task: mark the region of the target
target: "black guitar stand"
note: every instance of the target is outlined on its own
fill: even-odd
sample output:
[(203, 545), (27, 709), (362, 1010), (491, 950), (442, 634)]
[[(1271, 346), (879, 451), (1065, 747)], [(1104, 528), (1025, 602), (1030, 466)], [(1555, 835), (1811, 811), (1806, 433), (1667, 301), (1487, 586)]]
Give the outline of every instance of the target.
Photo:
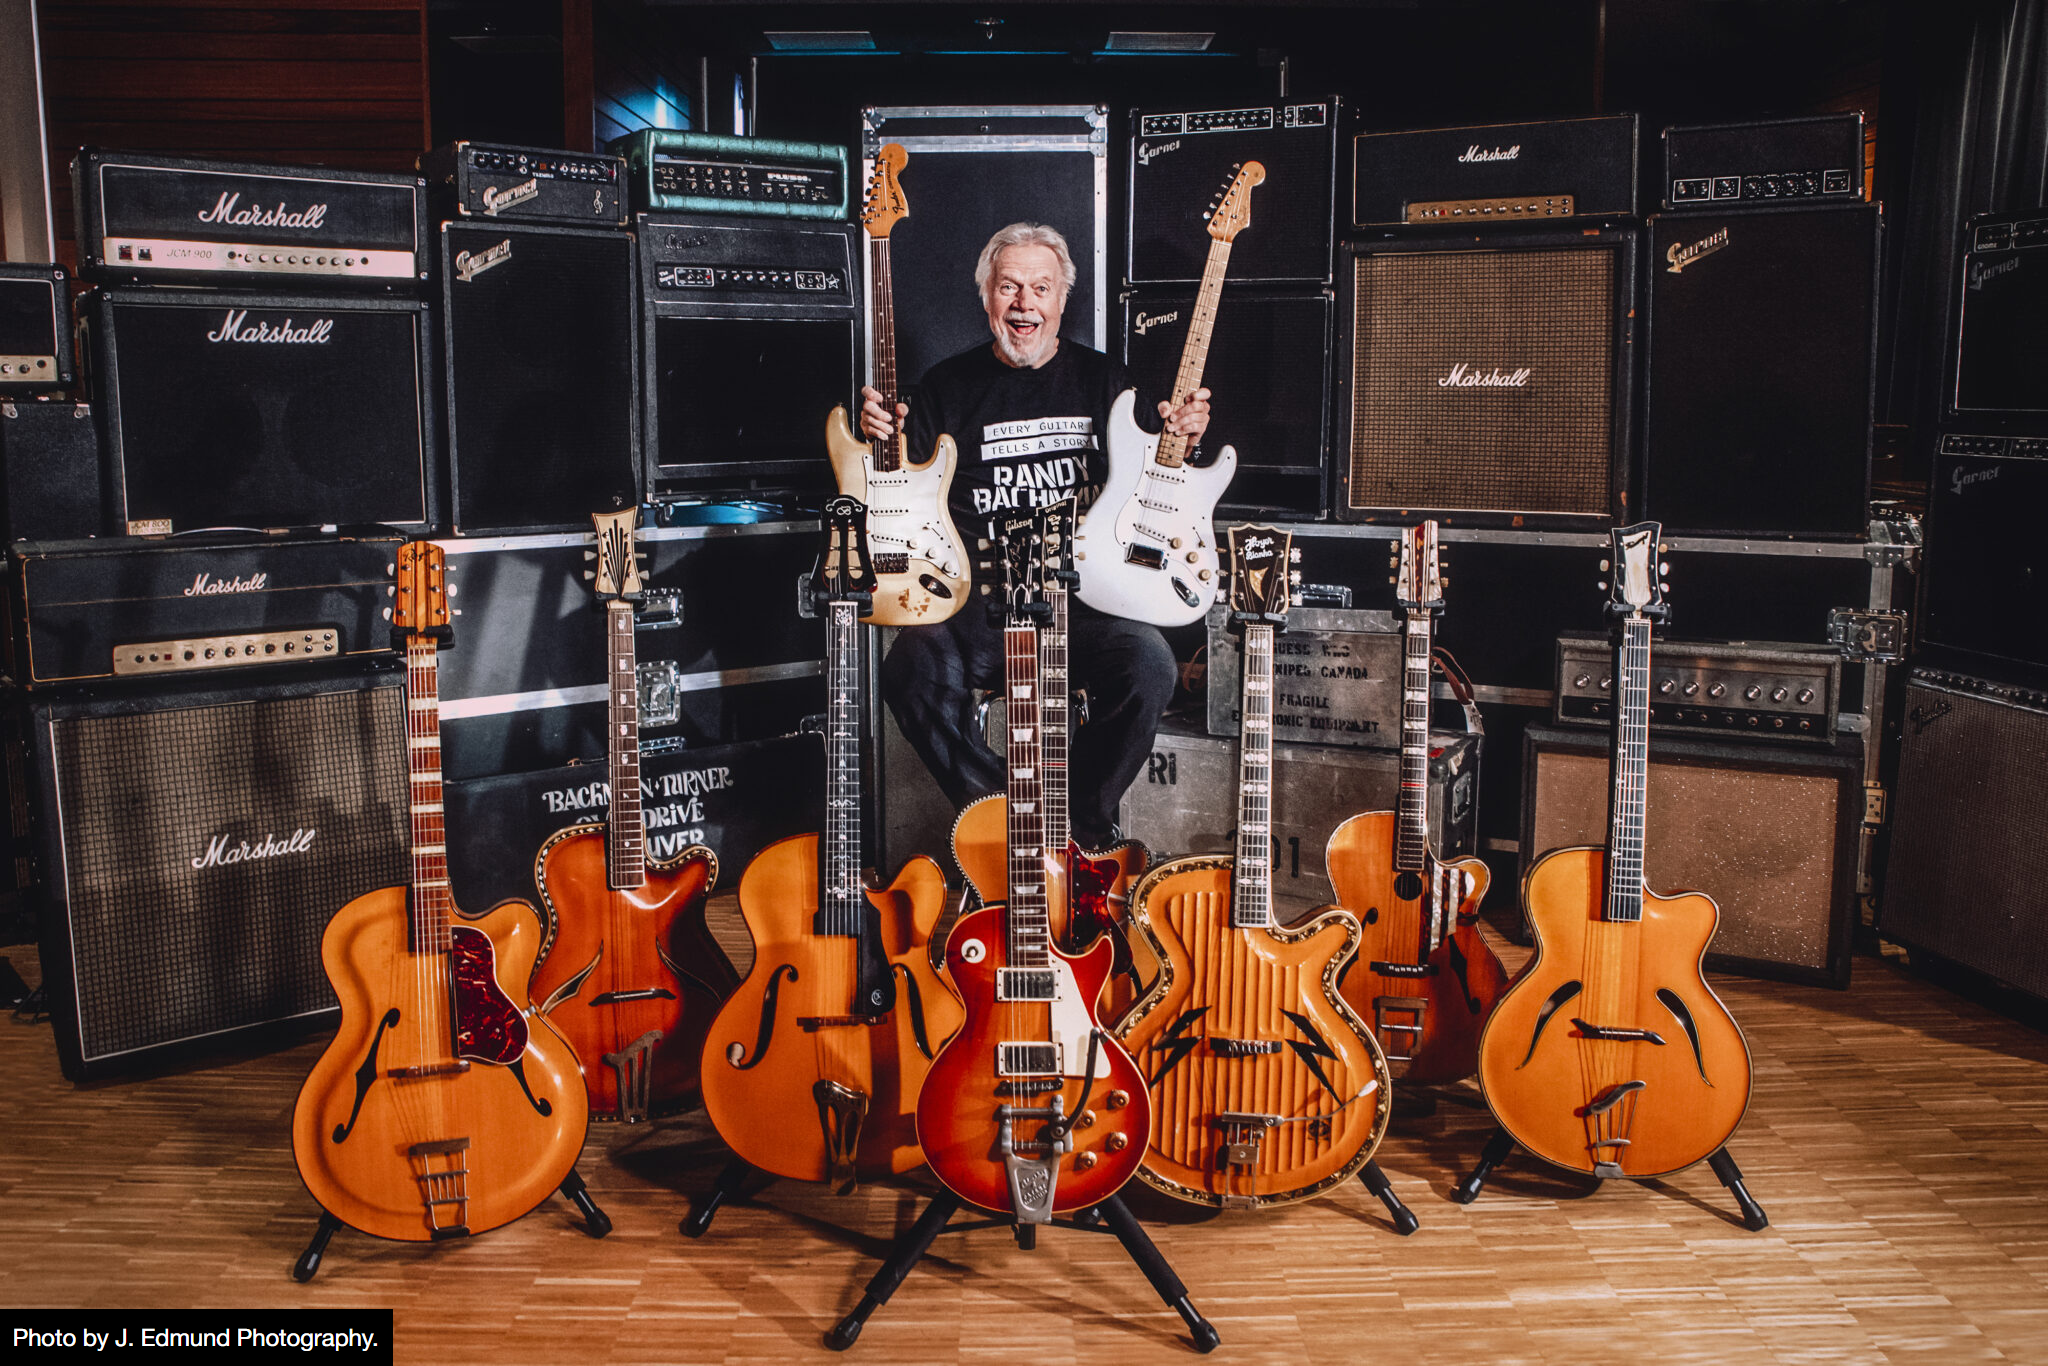
[(1367, 1190), (1384, 1204), (1392, 1219), (1394, 1231), (1403, 1236), (1411, 1235), (1419, 1226), (1419, 1219), (1400, 1199), (1375, 1161), (1369, 1159), (1358, 1173), (1358, 1178)]
[[(584, 1218), (586, 1232), (593, 1238), (602, 1238), (612, 1231), (613, 1223), (607, 1214), (595, 1203), (579, 1173), (572, 1166), (558, 1191), (575, 1206)], [(318, 1271), (331, 1238), (345, 1226), (340, 1219), (323, 1209), (312, 1238), (295, 1263), (292, 1272), (293, 1279), (301, 1283), (309, 1282)], [(467, 1236), (465, 1230), (446, 1230), (448, 1236)]]
[[(1769, 1221), (1764, 1211), (1747, 1190), (1741, 1172), (1724, 1147), (1716, 1150), (1707, 1160), (1714, 1173), (1731, 1192), (1742, 1212), (1744, 1226), (1751, 1231), (1760, 1231), (1768, 1226)], [(1476, 1199), (1487, 1177), (1513, 1150), (1516, 1143), (1504, 1128), (1497, 1128), (1484, 1147), (1478, 1163), (1471, 1172), (1453, 1188), (1452, 1199), (1461, 1204), (1470, 1204)]]
[[(1081, 1211), (1071, 1220), (1052, 1220), (1052, 1224), (1085, 1232), (1109, 1233), (1117, 1237), (1163, 1301), (1180, 1315), (1189, 1328), (1195, 1348), (1204, 1354), (1213, 1351), (1221, 1340), (1216, 1330), (1192, 1305), (1185, 1286), (1119, 1198), (1114, 1195)], [(887, 1301), (964, 1203), (950, 1191), (940, 1191), (912, 1227), (897, 1239), (855, 1308), (824, 1336), (825, 1344), (834, 1351), (845, 1351), (854, 1344), (871, 1314)], [(952, 1231), (1011, 1226), (1019, 1247), (1028, 1250), (1035, 1247), (1036, 1224), (1018, 1222), (1012, 1214), (953, 1225)]]
[(736, 1156), (729, 1161), (716, 1178), (713, 1187), (679, 1224), (679, 1231), (687, 1237), (701, 1238), (708, 1231), (717, 1212), (729, 1199), (742, 1193), (747, 1180), (756, 1170), (743, 1159)]

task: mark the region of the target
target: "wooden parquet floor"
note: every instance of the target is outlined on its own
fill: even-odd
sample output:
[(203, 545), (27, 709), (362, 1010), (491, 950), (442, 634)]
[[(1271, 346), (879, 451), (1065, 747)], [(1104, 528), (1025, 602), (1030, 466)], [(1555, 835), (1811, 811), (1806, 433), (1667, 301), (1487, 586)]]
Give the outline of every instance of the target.
[[(1859, 958), (1849, 992), (1716, 978), (1755, 1055), (1755, 1100), (1732, 1149), (1772, 1225), (1752, 1234), (1704, 1164), (1665, 1182), (1595, 1188), (1514, 1157), (1471, 1207), (1447, 1198), (1491, 1128), (1476, 1089), (1404, 1097), (1378, 1160), (1423, 1226), (1403, 1239), (1363, 1189), (1257, 1216), (1211, 1216), (1132, 1188), (1127, 1198), (1223, 1337), (1219, 1360), (1401, 1363), (2048, 1362), (2048, 1038), (1874, 958)], [(0, 1021), (0, 1305), (59, 1308), (391, 1307), (399, 1361), (440, 1366), (825, 1360), (820, 1335), (854, 1304), (890, 1240), (915, 1219), (929, 1188), (914, 1180), (841, 1197), (783, 1182), (725, 1209), (703, 1241), (680, 1237), (676, 1224), (725, 1159), (701, 1115), (641, 1127), (594, 1126), (580, 1168), (617, 1230), (594, 1241), (559, 1197), (510, 1227), (464, 1242), (421, 1248), (339, 1233), (315, 1282), (301, 1287), (288, 1274), (319, 1213), (295, 1174), (288, 1134), (293, 1098), (323, 1041), (264, 1056), (223, 1058), (173, 1074), (75, 1088), (61, 1079), (47, 1026)], [(1054, 1229), (1026, 1254), (999, 1229), (945, 1234), (848, 1355), (864, 1362), (1148, 1362), (1192, 1359), (1185, 1333), (1111, 1237)], [(34, 953), (5, 951), (33, 982)]]

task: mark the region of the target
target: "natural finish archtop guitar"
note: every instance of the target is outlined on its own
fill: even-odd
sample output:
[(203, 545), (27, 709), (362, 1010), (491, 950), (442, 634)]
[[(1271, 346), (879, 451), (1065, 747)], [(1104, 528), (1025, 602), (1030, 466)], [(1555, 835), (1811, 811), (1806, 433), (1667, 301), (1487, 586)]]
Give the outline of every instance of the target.
[(1434, 618), (1444, 601), (1437, 523), (1429, 521), (1403, 531), (1396, 547), (1397, 599), (1405, 614), (1399, 788), (1394, 810), (1354, 814), (1333, 831), (1326, 848), (1326, 865), (1340, 905), (1360, 918), (1365, 938), (1341, 985), (1346, 1000), (1371, 1024), (1397, 1079), (1426, 1084), (1453, 1082), (1475, 1072), (1480, 1031), (1508, 982), (1505, 969), (1478, 929), (1477, 916), (1491, 876), (1481, 858), (1439, 859), (1433, 847), (1428, 818), (1430, 681)]
[(1052, 875), (1064, 862), (1047, 847), (1041, 784), (1041, 699), (1045, 691), (1038, 630), (1047, 613), (1041, 551), (1057, 553), (1065, 536), (1047, 530), (1046, 511), (1005, 518), (1000, 533), (1004, 565), (1008, 840), (1007, 898), (966, 915), (950, 930), (945, 963), (966, 1004), (966, 1023), (933, 1064), (917, 1103), (917, 1131), (936, 1177), (963, 1200), (1034, 1224), (1115, 1195), (1136, 1170), (1149, 1126), (1149, 1107), (1141, 1076), (1128, 1054), (1100, 1025), (1095, 1010), (1114, 956), (1105, 938), (1078, 956), (1057, 949), (1051, 928), (1067, 885)]
[(1653, 894), (1643, 879), (1652, 624), (1664, 610), (1658, 523), (1646, 522), (1613, 531), (1610, 612), (1620, 618), (1611, 815), (1607, 848), (1570, 848), (1547, 853), (1528, 873), (1523, 897), (1539, 952), (1499, 1002), (1480, 1040), (1479, 1079), (1501, 1128), (1526, 1150), (1554, 1164), (1601, 1177), (1648, 1178), (1674, 1172), (1715, 1154), (1739, 1125), (1751, 1091), (1751, 1061), (1740, 1030), (1703, 978), (1700, 965), (1718, 919), (1714, 902), (1703, 893)]
[(1133, 923), (1162, 965), (1158, 978), (1118, 1029), (1147, 1077), (1154, 1112), (1141, 1178), (1167, 1193), (1195, 1203), (1246, 1209), (1309, 1198), (1351, 1177), (1371, 1159), (1390, 1116), (1387, 1064), (1366, 1025), (1338, 994), (1338, 977), (1360, 943), (1360, 926), (1349, 912), (1329, 907), (1305, 922), (1283, 927), (1274, 919), (1271, 892), (1273, 782), (1272, 743), (1274, 637), (1286, 619), (1295, 572), (1290, 534), (1270, 527), (1233, 527), (1229, 531), (1231, 613), (1244, 632), (1236, 854), (1185, 857), (1162, 864), (1143, 877), (1133, 895)]
[[(928, 460), (913, 465), (904, 423), (888, 441), (867, 442), (849, 422), (846, 408), (838, 405), (827, 419), (826, 444), (840, 493), (865, 505), (866, 532), (873, 555), (874, 593), (864, 619), (874, 624), (896, 626), (937, 623), (957, 612), (969, 597), (968, 558), (947, 504), (957, 459), (953, 437), (940, 435)], [(871, 299), (873, 386), (881, 393), (885, 411), (894, 415), (901, 397), (896, 359), (890, 233), (909, 212), (898, 177), (908, 158), (904, 148), (892, 142), (878, 151), (862, 217), (867, 234)]]
[(573, 1050), (545, 1019), (532, 1015), (526, 988), (543, 934), (534, 908), (512, 899), (473, 919), (457, 910), (449, 886), (440, 755), (437, 649), (450, 635), (443, 549), (428, 541), (402, 545), (395, 566), (393, 624), (405, 647), (409, 788), (413, 873), (411, 883), (364, 894), (341, 908), (323, 934), (322, 961), (342, 1007), (340, 1028), (300, 1090), (293, 1116), (293, 1154), (308, 1189), (327, 1212), (359, 1231), (396, 1240), (429, 1241), (482, 1232), (523, 1216), (564, 1183), (581, 1151), (589, 1120), (584, 1086)]
[[(1182, 625), (1201, 619), (1215, 598), (1220, 570), (1212, 521), (1213, 509), (1230, 482), (1238, 460), (1234, 448), (1225, 445), (1212, 463), (1201, 469), (1186, 463), (1190, 442), (1180, 434), (1150, 435), (1135, 421), (1136, 390), (1125, 390), (1113, 404), (1107, 423), (1107, 474), (1100, 494), (1083, 520), (1075, 544), (1080, 600), (1105, 613), (1162, 626)], [(1210, 248), (1170, 401), (1176, 408), (1200, 388), (1232, 244), (1250, 222), (1250, 191), (1266, 178), (1263, 164), (1252, 160), (1237, 167), (1209, 213)]]
[(718, 874), (711, 849), (696, 844), (665, 860), (648, 858), (642, 799), (634, 603), (642, 596), (640, 558), (636, 551), (638, 508), (595, 514), (595, 567), (586, 571), (606, 614), (609, 819), (570, 826), (546, 840), (535, 860), (535, 877), (550, 932), (530, 989), (540, 1009), (586, 1060), (585, 1077), (594, 1116), (630, 1122), (675, 1112), (696, 1098), (703, 1041), (717, 1009), (739, 979), (705, 923), (705, 903)]
[(911, 1112), (932, 1056), (963, 1018), (958, 999), (933, 967), (929, 940), (947, 902), (944, 875), (930, 857), (911, 858), (885, 888), (863, 863), (861, 616), (875, 587), (858, 501), (840, 496), (826, 505), (827, 542), (812, 580), (811, 596), (826, 624), (825, 832), (782, 839), (756, 856), (739, 883), (740, 910), (756, 951), (751, 971), (721, 1010), (707, 1040), (702, 1066), (705, 1107), (721, 1137), (745, 1161), (770, 1173), (851, 1188), (858, 1176), (908, 1171), (922, 1163)]

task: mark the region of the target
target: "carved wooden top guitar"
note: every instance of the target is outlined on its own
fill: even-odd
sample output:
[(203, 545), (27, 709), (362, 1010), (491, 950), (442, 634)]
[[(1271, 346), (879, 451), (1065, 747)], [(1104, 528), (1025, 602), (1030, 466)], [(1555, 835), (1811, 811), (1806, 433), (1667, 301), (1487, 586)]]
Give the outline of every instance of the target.
[(585, 1090), (574, 1052), (545, 1019), (531, 1014), (526, 988), (543, 934), (533, 907), (510, 900), (473, 919), (456, 909), (448, 882), (437, 683), (438, 643), (450, 636), (443, 550), (430, 541), (402, 545), (395, 568), (393, 624), (404, 643), (413, 875), (410, 884), (366, 893), (341, 908), (323, 934), (322, 961), (341, 1004), (341, 1025), (300, 1091), (293, 1117), (293, 1151), (302, 1177), (319, 1204), (344, 1223), (375, 1236), (421, 1242), (481, 1232), (520, 1217), (560, 1187), (579, 1155), (588, 1129)]
[(705, 902), (718, 874), (716, 857), (706, 846), (692, 846), (668, 860), (648, 860), (642, 802), (634, 603), (643, 593), (635, 537), (639, 509), (595, 514), (595, 567), (587, 572), (606, 613), (609, 820), (575, 825), (552, 835), (536, 856), (535, 875), (551, 934), (530, 988), (540, 1008), (586, 1059), (585, 1077), (594, 1115), (631, 1122), (675, 1111), (696, 1098), (702, 1045), (712, 1018), (738, 978), (705, 923)]
[(1652, 624), (1664, 614), (1658, 523), (1646, 522), (1613, 531), (1611, 613), (1620, 618), (1612, 797), (1608, 847), (1562, 849), (1545, 854), (1525, 879), (1525, 906), (1538, 944), (1538, 956), (1499, 1002), (1481, 1037), (1478, 1078), (1501, 1127), (1526, 1150), (1554, 1164), (1601, 1177), (1647, 1178), (1669, 1174), (1715, 1154), (1741, 1122), (1751, 1090), (1751, 1062), (1740, 1029), (1702, 977), (1700, 965), (1719, 916), (1713, 900), (1698, 891), (1662, 896), (1646, 889), (1644, 866)]
[(1441, 861), (1433, 850), (1428, 821), (1430, 678), (1434, 617), (1444, 604), (1437, 524), (1433, 520), (1403, 531), (1397, 548), (1397, 600), (1405, 613), (1400, 776), (1395, 809), (1353, 815), (1331, 833), (1325, 860), (1339, 903), (1361, 919), (1364, 939), (1342, 982), (1345, 999), (1371, 1024), (1397, 1078), (1419, 1083), (1444, 1083), (1467, 1077), (1476, 1069), (1479, 1031), (1507, 983), (1506, 971), (1477, 928), (1478, 909), (1489, 883), (1489, 870), (1479, 857)]
[[(1231, 480), (1238, 456), (1229, 445), (1204, 469), (1187, 465), (1188, 439), (1178, 434), (1149, 435), (1135, 420), (1135, 390), (1126, 390), (1114, 403), (1107, 423), (1107, 475), (1101, 492), (1082, 523), (1075, 544), (1080, 600), (1105, 613), (1162, 626), (1184, 625), (1202, 618), (1215, 598), (1219, 569), (1212, 520), (1214, 507)], [(1265, 168), (1254, 160), (1236, 168), (1210, 216), (1208, 231), (1212, 239), (1171, 399), (1176, 408), (1200, 387), (1233, 241), (1249, 223), (1250, 192), (1265, 179)]]
[(1348, 911), (1328, 907), (1307, 922), (1281, 927), (1271, 911), (1273, 637), (1286, 618), (1292, 581), (1290, 535), (1268, 526), (1231, 528), (1231, 611), (1245, 632), (1236, 855), (1173, 859), (1147, 873), (1133, 894), (1133, 921), (1163, 966), (1153, 986), (1118, 1029), (1148, 1078), (1154, 1113), (1141, 1177), (1171, 1195), (1197, 1203), (1244, 1209), (1308, 1198), (1352, 1176), (1373, 1156), (1390, 1116), (1388, 1066), (1366, 1025), (1338, 994), (1338, 976), (1360, 943), (1360, 925)]
[[(890, 440), (870, 443), (856, 433), (843, 406), (833, 408), (825, 429), (828, 452), (841, 493), (864, 503), (876, 582), (872, 606), (864, 619), (876, 624), (898, 626), (941, 622), (961, 608), (969, 595), (968, 558), (947, 506), (957, 455), (953, 437), (941, 434), (928, 461), (912, 464), (904, 423)], [(874, 386), (883, 396), (884, 410), (894, 415), (899, 399), (889, 238), (894, 225), (909, 214), (898, 177), (908, 157), (901, 145), (887, 144), (878, 151), (863, 213), (868, 240), (872, 311)]]
[(921, 1163), (911, 1109), (935, 1050), (961, 1022), (960, 1004), (933, 967), (929, 941), (947, 901), (944, 876), (930, 857), (911, 858), (886, 888), (863, 866), (860, 615), (875, 587), (857, 501), (839, 496), (826, 505), (827, 539), (811, 590), (828, 630), (825, 832), (784, 839), (762, 851), (747, 868), (739, 887), (740, 910), (756, 948), (753, 968), (717, 1017), (702, 1059), (704, 1100), (713, 1124), (737, 1154), (756, 1167), (795, 1179), (830, 1180), (844, 1191), (862, 1174), (908, 1171)]

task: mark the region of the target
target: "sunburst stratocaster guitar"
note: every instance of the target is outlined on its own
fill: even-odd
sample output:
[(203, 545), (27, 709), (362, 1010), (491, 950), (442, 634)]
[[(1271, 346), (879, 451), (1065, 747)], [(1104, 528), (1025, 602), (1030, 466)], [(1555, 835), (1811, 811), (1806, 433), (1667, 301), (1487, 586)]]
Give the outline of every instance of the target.
[[(876, 582), (866, 621), (893, 626), (937, 623), (959, 610), (969, 595), (968, 559), (947, 505), (957, 457), (953, 437), (941, 434), (924, 464), (912, 464), (903, 425), (886, 441), (867, 442), (850, 425), (845, 407), (834, 407), (826, 425), (827, 450), (841, 494), (863, 502)], [(892, 228), (909, 213), (898, 177), (907, 160), (905, 149), (892, 142), (879, 150), (862, 217), (867, 232), (872, 311), (874, 382), (887, 412), (895, 415), (899, 401), (889, 240)]]
[(426, 1241), (482, 1232), (520, 1218), (565, 1183), (587, 1133), (588, 1106), (576, 1054), (547, 1021), (530, 1011), (526, 987), (543, 934), (539, 916), (525, 902), (506, 901), (478, 918), (464, 917), (451, 897), (446, 854), (437, 684), (438, 642), (450, 636), (442, 548), (428, 541), (401, 546), (396, 567), (394, 628), (404, 638), (413, 877), (411, 883), (367, 893), (344, 905), (324, 931), (321, 960), (341, 1005), (341, 1025), (300, 1091), (293, 1115), (293, 1151), (302, 1178), (325, 1211), (358, 1231), (395, 1240)]
[(966, 1022), (933, 1064), (917, 1103), (917, 1132), (935, 1176), (960, 1199), (1032, 1225), (1109, 1198), (1125, 1184), (1143, 1156), (1150, 1111), (1142, 1077), (1126, 1052), (1098, 1022), (1095, 1007), (1112, 965), (1112, 947), (1105, 937), (1072, 957), (1055, 947), (1052, 930), (1058, 902), (1068, 895), (1064, 867), (1071, 852), (1047, 847), (1040, 761), (1041, 698), (1045, 692), (1038, 627), (1046, 612), (1040, 549), (1049, 546), (1042, 508), (1038, 517), (1007, 518), (1000, 538), (1004, 565), (1008, 839), (1005, 896), (958, 920), (946, 940), (946, 965), (966, 1004)]
[[(1112, 973), (1100, 1008), (1112, 1024), (1138, 996), (1140, 983), (1127, 936), (1128, 894), (1131, 882), (1146, 868), (1150, 856), (1141, 842), (1125, 840), (1106, 850), (1083, 850), (1071, 843), (1068, 754), (1071, 730), (1071, 685), (1068, 674), (1068, 625), (1073, 567), (1071, 540), (1074, 504), (1066, 500), (1010, 519), (1013, 544), (1023, 548), (1034, 537), (1042, 557), (1039, 637), (1044, 687), (1039, 697), (1038, 787), (1045, 846), (1056, 854), (1049, 875), (1053, 941), (1065, 953), (1080, 953), (1108, 933), (1113, 955)], [(1010, 811), (1005, 794), (992, 794), (969, 803), (957, 819), (951, 839), (957, 862), (983, 902), (1003, 901), (1008, 893)]]
[[(1114, 402), (1107, 422), (1107, 473), (1103, 488), (1081, 525), (1074, 543), (1081, 601), (1105, 613), (1162, 626), (1184, 625), (1203, 618), (1215, 597), (1220, 569), (1212, 521), (1214, 507), (1231, 480), (1237, 460), (1235, 449), (1225, 445), (1212, 463), (1201, 469), (1186, 463), (1190, 442), (1178, 433), (1149, 434), (1135, 422), (1135, 390), (1126, 390)], [(1233, 241), (1249, 223), (1250, 192), (1266, 178), (1263, 165), (1253, 160), (1238, 166), (1210, 216), (1208, 231), (1212, 240), (1170, 401), (1176, 408), (1200, 387)]]
[(529, 989), (541, 1012), (569, 1039), (586, 1062), (585, 1079), (594, 1116), (630, 1122), (674, 1112), (695, 1099), (704, 1038), (717, 1009), (738, 979), (705, 923), (705, 903), (718, 871), (714, 853), (695, 845), (668, 860), (648, 860), (639, 773), (639, 727), (634, 602), (643, 595), (635, 540), (638, 508), (595, 514), (596, 564), (589, 573), (606, 614), (609, 820), (572, 826), (553, 835), (538, 852), (534, 872), (551, 934)]
[(827, 541), (810, 589), (827, 626), (826, 831), (783, 839), (757, 854), (739, 883), (740, 910), (756, 949), (752, 970), (719, 1013), (703, 1054), (704, 1106), (721, 1136), (740, 1158), (757, 1168), (795, 1179), (832, 1182), (843, 1192), (861, 1175), (907, 1171), (921, 1164), (912, 1110), (932, 1056), (961, 1021), (960, 1003), (932, 966), (929, 940), (947, 902), (943, 873), (930, 857), (913, 857), (885, 888), (863, 865), (862, 820), (860, 617), (874, 588), (858, 502), (839, 496), (826, 506)]
[(1427, 795), (1433, 618), (1443, 605), (1437, 523), (1430, 521), (1402, 532), (1397, 559), (1397, 600), (1405, 612), (1400, 775), (1395, 810), (1355, 814), (1336, 828), (1326, 846), (1326, 864), (1338, 904), (1359, 917), (1365, 938), (1341, 985), (1346, 999), (1372, 1027), (1396, 1077), (1413, 1084), (1447, 1083), (1471, 1075), (1477, 1067), (1478, 1039), (1487, 1017), (1507, 985), (1507, 972), (1476, 926), (1479, 906), (1489, 884), (1489, 870), (1479, 857), (1439, 860), (1431, 847)]
[(1602, 1177), (1646, 1178), (1667, 1175), (1716, 1154), (1744, 1117), (1751, 1086), (1750, 1059), (1742, 1033), (1700, 972), (1719, 912), (1710, 897), (1694, 891), (1663, 896), (1646, 890), (1643, 864), (1652, 626), (1663, 610), (1658, 523), (1646, 522), (1613, 531), (1611, 611), (1620, 618), (1611, 816), (1607, 848), (1568, 848), (1544, 854), (1525, 878), (1524, 903), (1537, 943), (1537, 957), (1500, 1000), (1481, 1037), (1478, 1078), (1501, 1129), (1526, 1150), (1558, 1166)]
[(1329, 907), (1305, 923), (1281, 927), (1271, 911), (1273, 638), (1286, 619), (1292, 582), (1290, 534), (1268, 527), (1234, 527), (1229, 531), (1231, 608), (1245, 635), (1236, 855), (1176, 858), (1146, 873), (1133, 894), (1133, 922), (1162, 964), (1156, 983), (1118, 1029), (1148, 1080), (1154, 1114), (1141, 1178), (1176, 1198), (1227, 1208), (1253, 1208), (1311, 1197), (1345, 1180), (1367, 1164), (1384, 1134), (1390, 1113), (1388, 1067), (1369, 1030), (1338, 994), (1338, 977), (1360, 940), (1360, 925), (1348, 912)]

